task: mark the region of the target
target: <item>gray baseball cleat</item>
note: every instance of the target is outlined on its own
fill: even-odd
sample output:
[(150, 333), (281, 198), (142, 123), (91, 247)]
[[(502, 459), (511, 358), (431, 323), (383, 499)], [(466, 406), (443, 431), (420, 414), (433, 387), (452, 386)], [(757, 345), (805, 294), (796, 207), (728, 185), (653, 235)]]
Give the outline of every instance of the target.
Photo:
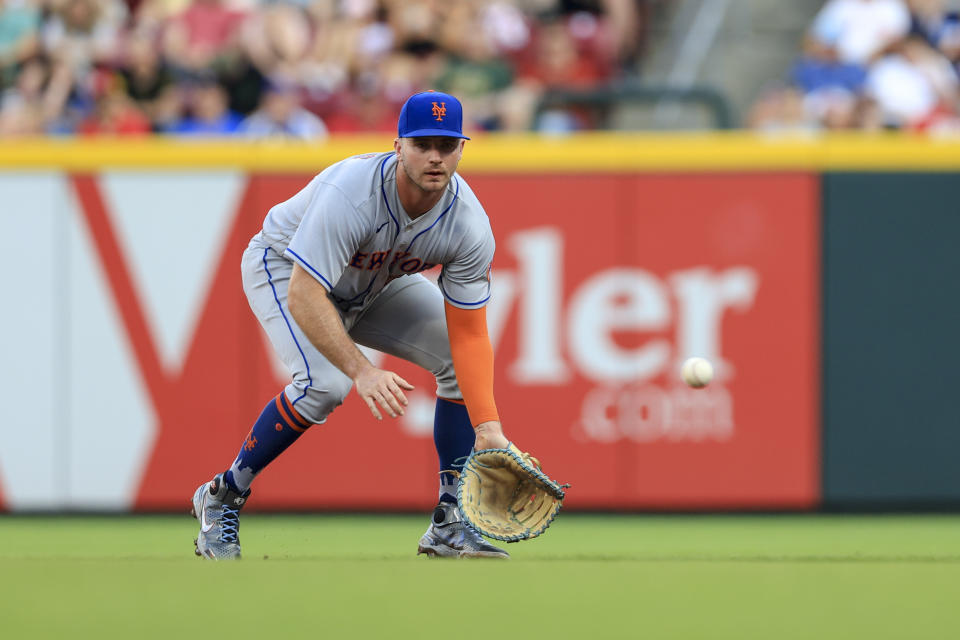
[(490, 544), (463, 520), (457, 504), (442, 502), (435, 507), (431, 524), (419, 541), (417, 555), (424, 554), (435, 557), (480, 558), (509, 558), (509, 553)]
[(229, 488), (221, 473), (216, 475), (214, 479), (198, 487), (193, 496), (191, 514), (200, 521), (201, 527), (198, 536), (194, 541), (196, 555), (214, 560), (241, 558), (241, 548), (238, 535), (239, 525), (239, 512), (250, 494), (249, 490), (241, 494)]

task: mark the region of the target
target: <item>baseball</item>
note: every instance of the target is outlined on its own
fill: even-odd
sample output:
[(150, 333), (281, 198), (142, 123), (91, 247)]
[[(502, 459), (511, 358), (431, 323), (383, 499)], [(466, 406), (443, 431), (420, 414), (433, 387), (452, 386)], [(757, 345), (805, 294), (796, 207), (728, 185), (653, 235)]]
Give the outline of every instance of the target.
[(713, 367), (709, 361), (701, 357), (691, 357), (684, 362), (681, 369), (681, 375), (686, 384), (694, 388), (701, 388), (706, 386), (712, 379), (714, 374)]

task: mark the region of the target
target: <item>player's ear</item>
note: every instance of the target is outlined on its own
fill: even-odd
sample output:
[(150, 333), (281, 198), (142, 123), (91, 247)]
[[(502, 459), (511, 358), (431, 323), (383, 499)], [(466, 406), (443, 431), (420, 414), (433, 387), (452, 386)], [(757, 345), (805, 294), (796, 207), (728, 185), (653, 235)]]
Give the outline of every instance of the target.
[(395, 152), (399, 154), (401, 150), (401, 138), (397, 137), (394, 141), (394, 146)]

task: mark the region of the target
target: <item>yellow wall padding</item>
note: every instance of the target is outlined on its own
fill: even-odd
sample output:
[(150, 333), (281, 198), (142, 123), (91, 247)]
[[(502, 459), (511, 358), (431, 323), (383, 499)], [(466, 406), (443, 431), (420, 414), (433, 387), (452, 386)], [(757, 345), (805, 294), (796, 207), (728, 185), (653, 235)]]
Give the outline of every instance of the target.
[[(747, 132), (677, 134), (605, 132), (552, 137), (532, 135), (476, 135), (467, 145), (460, 169), (465, 173), (585, 173), (594, 172), (847, 170), (855, 171), (960, 171), (960, 138), (934, 138), (901, 134), (799, 135), (760, 135)], [(313, 173), (349, 155), (390, 150), (393, 140), (390, 136), (336, 136), (320, 143), (227, 140), (223, 142), (186, 140), (171, 138), (121, 139), (86, 139), (60, 138), (0, 141), (0, 170), (62, 169), (77, 172), (125, 169), (233, 168), (261, 172)]]

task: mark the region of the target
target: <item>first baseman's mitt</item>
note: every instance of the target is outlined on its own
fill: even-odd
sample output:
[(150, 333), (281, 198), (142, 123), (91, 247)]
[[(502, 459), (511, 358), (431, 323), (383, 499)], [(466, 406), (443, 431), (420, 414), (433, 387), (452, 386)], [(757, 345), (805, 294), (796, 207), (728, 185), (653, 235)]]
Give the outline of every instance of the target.
[(462, 516), (476, 530), (487, 537), (507, 542), (514, 542), (535, 537), (543, 533), (559, 512), (565, 495), (563, 488), (570, 486), (557, 484), (541, 471), (539, 462), (510, 443), (506, 449), (488, 449), (472, 452), (461, 471), (457, 495)]

